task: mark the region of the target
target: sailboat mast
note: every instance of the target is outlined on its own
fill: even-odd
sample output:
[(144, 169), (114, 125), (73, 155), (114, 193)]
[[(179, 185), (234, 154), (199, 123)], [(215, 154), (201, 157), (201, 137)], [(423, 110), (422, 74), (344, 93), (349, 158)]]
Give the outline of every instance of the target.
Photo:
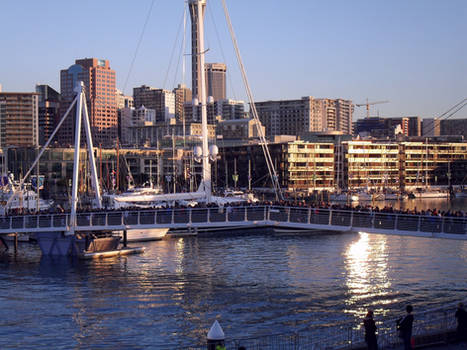
[(193, 92), (198, 95), (201, 106), (202, 141), (202, 187), (206, 195), (206, 201), (210, 203), (212, 194), (211, 173), (211, 167), (209, 161), (208, 134), (207, 120), (206, 91), (206, 79), (204, 71), (205, 64), (204, 33), (204, 13), (206, 5), (206, 0), (190, 0), (189, 3), (192, 13), (193, 28), (197, 29), (197, 33), (193, 33), (192, 40), (197, 42), (192, 42), (192, 48), (198, 49), (192, 54), (196, 56), (192, 58), (192, 62), (196, 62), (197, 67), (192, 67), (192, 71), (197, 71), (196, 83), (194, 86)]

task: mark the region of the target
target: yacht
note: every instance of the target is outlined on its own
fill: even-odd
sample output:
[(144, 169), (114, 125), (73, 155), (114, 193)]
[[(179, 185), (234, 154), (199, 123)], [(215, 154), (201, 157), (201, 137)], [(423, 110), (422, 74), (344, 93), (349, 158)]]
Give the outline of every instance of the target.
[(449, 191), (443, 191), (438, 189), (434, 189), (429, 187), (427, 188), (417, 188), (413, 193), (414, 198), (420, 199), (429, 198), (449, 198), (450, 196)]

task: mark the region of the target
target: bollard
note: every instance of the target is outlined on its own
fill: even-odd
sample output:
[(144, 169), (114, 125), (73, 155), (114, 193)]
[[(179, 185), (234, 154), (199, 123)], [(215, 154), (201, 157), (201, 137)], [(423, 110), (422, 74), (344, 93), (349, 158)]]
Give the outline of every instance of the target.
[(225, 336), (223, 331), (220, 325), (217, 320), (215, 320), (212, 326), (207, 335), (207, 350), (214, 350), (225, 349)]

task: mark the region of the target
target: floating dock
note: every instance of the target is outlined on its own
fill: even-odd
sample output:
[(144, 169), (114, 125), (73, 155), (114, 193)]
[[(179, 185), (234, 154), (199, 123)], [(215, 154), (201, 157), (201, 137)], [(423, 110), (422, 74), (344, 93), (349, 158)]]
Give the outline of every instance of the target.
[(107, 258), (111, 257), (129, 255), (136, 254), (140, 254), (144, 252), (145, 248), (143, 247), (126, 247), (128, 248), (123, 248), (119, 249), (106, 251), (90, 252), (85, 251), (77, 256), (81, 259), (88, 260)]

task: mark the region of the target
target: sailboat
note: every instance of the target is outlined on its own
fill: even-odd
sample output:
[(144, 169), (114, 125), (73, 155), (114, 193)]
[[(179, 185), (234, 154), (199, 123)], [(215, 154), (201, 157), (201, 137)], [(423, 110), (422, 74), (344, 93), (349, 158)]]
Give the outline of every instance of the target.
[[(426, 140), (425, 164), (425, 177), (424, 181), (425, 183), (425, 187), (419, 187), (415, 189), (412, 194), (414, 198), (420, 199), (431, 198), (431, 199), (436, 198), (449, 198), (450, 196), (449, 191), (444, 191), (440, 189), (436, 189), (429, 185), (428, 176), (428, 140)], [(417, 179), (418, 177), (418, 171), (417, 173)]]

